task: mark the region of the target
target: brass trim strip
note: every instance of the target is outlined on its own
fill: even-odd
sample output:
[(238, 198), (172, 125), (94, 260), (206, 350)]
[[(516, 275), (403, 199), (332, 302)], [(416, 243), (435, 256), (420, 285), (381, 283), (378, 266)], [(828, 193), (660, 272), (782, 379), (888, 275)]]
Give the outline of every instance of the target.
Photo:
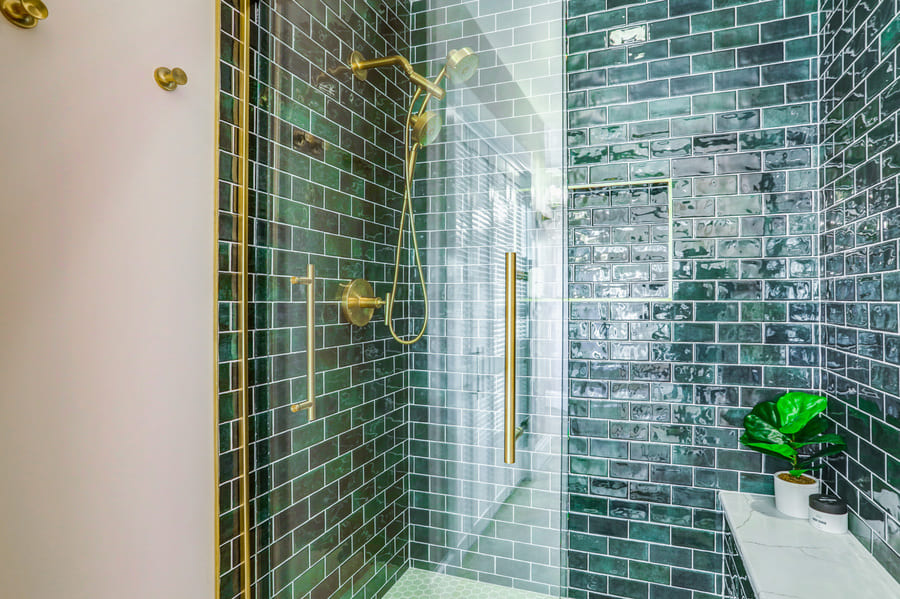
[(316, 279), (315, 264), (308, 264), (306, 277), (291, 277), (292, 284), (303, 284), (307, 286), (307, 394), (304, 402), (291, 405), (291, 411), (295, 413), (307, 409), (308, 413), (308, 421), (316, 419), (316, 402), (315, 377), (316, 373), (315, 356), (316, 345), (315, 340), (315, 311)]
[(241, 398), (240, 431), (240, 482), (241, 512), (240, 521), (242, 562), (241, 567), (242, 599), (252, 599), (252, 572), (250, 526), (250, 478), (249, 449), (250, 411), (248, 338), (249, 334), (249, 177), (250, 111), (250, 35), (251, 31), (250, 0), (240, 0), (240, 79), (239, 94), (240, 112), (239, 117), (238, 170), (240, 183), (239, 192), (240, 266), (240, 309), (241, 333), (239, 338)]
[[(213, 322), (214, 329), (213, 346), (213, 432), (214, 505), (213, 511), (215, 515), (214, 526), (214, 585), (215, 599), (221, 599), (221, 532), (220, 528), (221, 506), (219, 499), (221, 480), (221, 471), (219, 465), (219, 425), (220, 421), (219, 398), (221, 390), (219, 384), (219, 375), (218, 371), (220, 362), (219, 341), (220, 334), (219, 319), (214, 317)], [(219, 180), (221, 175), (220, 164), (220, 135), (221, 109), (218, 97), (222, 90), (221, 71), (222, 49), (221, 44), (222, 16), (220, 0), (212, 0), (214, 4), (214, 25), (215, 51), (213, 67), (215, 88), (211, 98), (214, 107), (213, 190), (213, 226), (214, 230), (212, 264), (218, 265), (218, 248), (220, 231), (219, 222)], [(213, 273), (213, 315), (218, 315), (219, 299), (219, 274), (217, 265)]]
[(505, 381), (504, 446), (504, 461), (508, 464), (515, 464), (516, 438), (516, 321), (516, 270), (517, 256), (515, 252), (508, 252), (505, 256), (505, 360), (504, 367)]

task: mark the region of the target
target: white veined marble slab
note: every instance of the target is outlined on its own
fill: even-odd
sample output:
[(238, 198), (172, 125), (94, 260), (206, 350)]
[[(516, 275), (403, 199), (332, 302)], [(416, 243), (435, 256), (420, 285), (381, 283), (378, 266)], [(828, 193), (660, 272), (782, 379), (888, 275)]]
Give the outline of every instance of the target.
[(776, 510), (773, 497), (769, 496), (721, 491), (720, 496), (723, 508), (752, 585), (758, 599), (900, 599), (900, 586), (852, 534), (834, 534), (816, 530), (806, 520), (787, 517)]

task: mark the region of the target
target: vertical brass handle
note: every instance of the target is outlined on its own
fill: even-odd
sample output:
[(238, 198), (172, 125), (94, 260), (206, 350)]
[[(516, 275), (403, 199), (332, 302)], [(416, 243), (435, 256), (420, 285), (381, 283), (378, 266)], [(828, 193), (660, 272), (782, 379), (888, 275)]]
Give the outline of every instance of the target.
[(164, 67), (158, 67), (154, 73), (154, 77), (158, 85), (163, 89), (167, 91), (173, 91), (179, 86), (187, 85), (188, 78), (184, 70), (178, 67), (171, 69)]
[(307, 409), (308, 413), (308, 419), (312, 422), (316, 417), (316, 407), (315, 376), (316, 372), (315, 359), (315, 297), (316, 293), (315, 274), (315, 268), (314, 264), (308, 264), (307, 277), (292, 277), (291, 284), (302, 284), (307, 285), (307, 397), (304, 402), (291, 405), (291, 411), (295, 413)]
[(41, 0), (2, 0), (0, 3), (0, 11), (10, 22), (19, 27), (29, 29), (35, 27), (39, 21), (47, 18), (49, 14), (47, 7)]
[(504, 459), (507, 464), (515, 464), (516, 426), (516, 284), (517, 256), (515, 252), (506, 253), (505, 268), (505, 399), (504, 428)]

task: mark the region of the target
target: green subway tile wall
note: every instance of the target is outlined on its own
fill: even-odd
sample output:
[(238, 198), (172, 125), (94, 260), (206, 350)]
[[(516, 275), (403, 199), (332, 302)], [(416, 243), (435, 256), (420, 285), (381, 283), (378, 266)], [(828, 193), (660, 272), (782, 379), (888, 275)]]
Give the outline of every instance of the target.
[(897, 73), (900, 20), (895, 2), (824, 0), (820, 35), (822, 52), (821, 74), (822, 206), (820, 245), (822, 271), (823, 387), (830, 401), (830, 411), (849, 443), (846, 457), (834, 462), (825, 482), (851, 505), (851, 530), (895, 577), (900, 578), (900, 427), (898, 305), (900, 298), (900, 277), (897, 260), (900, 214), (897, 192), (900, 155), (897, 133), (900, 86)]
[[(346, 2), (285, 0), (252, 2), (250, 258), (251, 511), (254, 599), (381, 598), (408, 561), (407, 420), (407, 353), (391, 340), (385, 325), (377, 319), (364, 328), (350, 327), (339, 314), (340, 284), (357, 277), (367, 277), (383, 296), (392, 268), (402, 186), (402, 125), (408, 94), (408, 82), (398, 69), (371, 73), (367, 82), (356, 81), (344, 66), (355, 49), (369, 56), (409, 53), (409, 16), (405, 2)], [(234, 0), (222, 2), (220, 241), (220, 425), (220, 598), (241, 597), (240, 576), (238, 453), (238, 291), (240, 287), (236, 209), (236, 118), (238, 12)], [(306, 412), (292, 413), (288, 405), (306, 398), (306, 287), (289, 283), (291, 275), (305, 276), (308, 263), (316, 264), (318, 277), (316, 327), (318, 418), (308, 423)]]
[[(717, 489), (771, 493), (770, 473), (779, 466), (739, 446), (739, 427), (749, 407), (788, 388), (818, 389), (819, 324), (817, 244), (817, 5), (808, 1), (660, 0), (568, 1), (568, 149), (570, 190), (568, 231), (569, 293), (569, 596), (577, 598), (710, 599), (722, 593), (722, 514), (717, 508)], [(667, 244), (667, 190), (641, 181), (672, 178), (672, 273), (654, 246)], [(591, 187), (612, 183), (631, 184), (612, 188)], [(673, 301), (665, 301), (671, 279)]]

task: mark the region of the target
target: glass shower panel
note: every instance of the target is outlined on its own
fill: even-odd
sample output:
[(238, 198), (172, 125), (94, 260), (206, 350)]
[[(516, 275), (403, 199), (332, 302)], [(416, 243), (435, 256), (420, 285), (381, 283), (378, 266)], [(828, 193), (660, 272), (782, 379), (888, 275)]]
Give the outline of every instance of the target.
[[(464, 86), (451, 86), (440, 110), (445, 125), (439, 140), (420, 157), (414, 198), (425, 262), (432, 317), (424, 340), (411, 348), (410, 444), (411, 565), (559, 597), (564, 574), (561, 561), (562, 536), (561, 412), (563, 404), (563, 245), (560, 207), (562, 202), (562, 3), (536, 2), (525, 8), (501, 10), (496, 3), (480, 2), (437, 7), (425, 2), (413, 18), (423, 28), (415, 34), (414, 63), (427, 64), (433, 77), (451, 49), (470, 46), (481, 58), (477, 76)], [(517, 360), (515, 372), (505, 371), (505, 255), (517, 253), (516, 299)], [(504, 377), (515, 376), (517, 385), (516, 463), (504, 464)]]
[[(366, 599), (380, 597), (408, 563), (407, 416), (408, 353), (392, 340), (381, 316), (362, 328), (349, 324), (339, 311), (343, 285), (354, 278), (367, 278), (381, 297), (388, 291), (402, 195), (402, 116), (409, 98), (407, 78), (398, 69), (372, 72), (367, 81), (356, 80), (347, 65), (354, 50), (369, 56), (409, 53), (409, 16), (405, 1), (349, 4), (294, 0), (262, 0), (252, 5), (250, 251), (250, 476), (252, 596), (241, 599)], [(310, 352), (314, 352), (315, 415), (307, 409)], [(309, 339), (309, 315), (313, 316), (313, 339)], [(308, 267), (314, 267), (314, 285), (310, 285)]]
[[(360, 2), (340, 3), (264, 0), (252, 3), (250, 251), (250, 481), (253, 599), (379, 597), (409, 565), (558, 596), (563, 587), (561, 430), (564, 378), (563, 247), (563, 2), (554, 0), (502, 11), (497, 3)], [(367, 278), (380, 298), (390, 291), (403, 195), (403, 131), (411, 84), (401, 68), (371, 68), (363, 82), (347, 66), (354, 51), (369, 59), (397, 54), (410, 58), (417, 72), (434, 80), (452, 50), (467, 47), (477, 52), (481, 65), (464, 84), (445, 80), (447, 98), (428, 107), (443, 119), (444, 129), (420, 157), (413, 197), (431, 313), (425, 337), (407, 349), (392, 339), (380, 308), (371, 323), (359, 328), (346, 321), (339, 306), (344, 287), (351, 279)], [(401, 338), (416, 334), (425, 313), (406, 233), (395, 321)], [(517, 252), (516, 372), (505, 372), (505, 256)], [(508, 373), (517, 382), (517, 462), (504, 464), (504, 384)], [(315, 419), (307, 411), (310, 351), (315, 354)], [(312, 308), (314, 319), (312, 344), (307, 321)], [(308, 267), (315, 268), (315, 286), (309, 286)]]

